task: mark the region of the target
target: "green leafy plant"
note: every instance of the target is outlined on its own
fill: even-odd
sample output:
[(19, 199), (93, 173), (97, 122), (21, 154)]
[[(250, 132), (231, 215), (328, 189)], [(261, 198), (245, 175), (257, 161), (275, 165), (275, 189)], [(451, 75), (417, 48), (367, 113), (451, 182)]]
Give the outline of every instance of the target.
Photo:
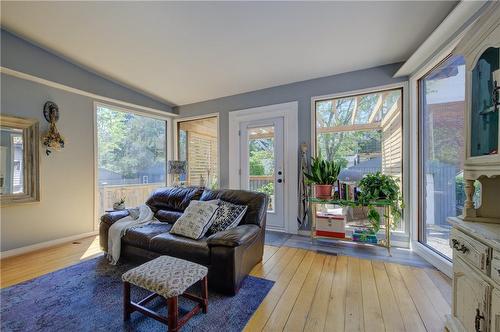
[[(373, 203), (377, 201), (384, 200), (389, 203), (390, 211), (392, 218), (391, 228), (395, 229), (399, 223), (404, 206), (399, 186), (396, 180), (391, 176), (378, 172), (365, 175), (359, 184), (360, 193), (358, 197), (358, 204), (368, 207), (367, 217), (370, 222), (372, 230), (377, 233), (380, 230), (381, 216)], [(384, 215), (384, 217), (390, 217), (385, 215)]]
[(340, 164), (334, 161), (324, 160), (320, 158), (311, 157), (311, 173), (303, 172), (309, 184), (328, 185), (333, 185), (338, 178), (341, 169)]
[(116, 201), (115, 204), (120, 205), (125, 204), (126, 197), (121, 197), (120, 200)]

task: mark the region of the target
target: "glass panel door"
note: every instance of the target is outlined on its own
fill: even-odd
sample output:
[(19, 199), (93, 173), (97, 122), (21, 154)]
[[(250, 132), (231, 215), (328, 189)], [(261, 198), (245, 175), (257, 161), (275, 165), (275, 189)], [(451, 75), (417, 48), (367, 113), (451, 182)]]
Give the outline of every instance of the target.
[(285, 225), (283, 211), (283, 184), (284, 180), (283, 157), (283, 117), (262, 122), (245, 122), (241, 124), (241, 152), (242, 156), (241, 161), (241, 188), (265, 193), (269, 196), (268, 213), (268, 227), (279, 229), (284, 229)]
[(274, 205), (273, 203), (275, 195), (274, 185), (275, 169), (275, 150), (274, 152), (275, 133), (274, 126), (267, 126), (269, 127), (248, 128), (248, 165), (249, 173), (247, 186), (249, 190), (263, 192), (269, 195), (270, 199), (268, 207), (268, 212), (274, 212)]
[(448, 217), (461, 214), (464, 201), (463, 184), (464, 130), (465, 92), (465, 64), (463, 56), (452, 56), (421, 78), (419, 82), (419, 96), (420, 100), (419, 113), (419, 137), (420, 183), (419, 198), (420, 202), (419, 217), (420, 228), (419, 241), (445, 257), (451, 260), (451, 249), (448, 244), (450, 231), (450, 226), (447, 221)]

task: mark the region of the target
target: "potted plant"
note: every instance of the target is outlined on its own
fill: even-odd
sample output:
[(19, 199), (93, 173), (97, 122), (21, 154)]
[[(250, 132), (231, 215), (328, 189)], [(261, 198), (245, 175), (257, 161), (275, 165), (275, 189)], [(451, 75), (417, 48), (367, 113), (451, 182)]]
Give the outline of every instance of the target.
[(125, 208), (125, 197), (122, 197), (120, 200), (113, 203), (113, 209), (116, 210), (124, 210)]
[(399, 186), (395, 179), (391, 176), (376, 172), (377, 173), (368, 174), (363, 177), (359, 183), (360, 193), (358, 197), (360, 205), (368, 206), (368, 212), (367, 216), (370, 222), (372, 230), (376, 233), (380, 230), (380, 214), (373, 204), (375, 201), (386, 200), (389, 205), (392, 217), (392, 223), (391, 227), (394, 229), (398, 224), (401, 218), (401, 212), (404, 206)]
[(304, 172), (304, 175), (309, 183), (315, 185), (315, 194), (317, 198), (322, 199), (330, 199), (332, 192), (332, 188), (337, 179), (340, 172), (340, 164), (330, 161), (312, 157), (311, 160), (311, 174)]

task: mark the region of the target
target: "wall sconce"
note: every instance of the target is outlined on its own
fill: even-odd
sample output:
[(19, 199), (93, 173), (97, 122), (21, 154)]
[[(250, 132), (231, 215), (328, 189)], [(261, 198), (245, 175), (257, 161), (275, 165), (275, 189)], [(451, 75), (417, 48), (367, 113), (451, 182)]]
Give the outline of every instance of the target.
[(46, 150), (46, 155), (50, 155), (53, 150), (59, 151), (63, 148), (65, 143), (62, 135), (57, 131), (56, 123), (59, 119), (59, 110), (57, 104), (51, 101), (47, 101), (44, 106), (43, 111), (44, 118), (49, 122), (49, 128), (47, 133), (42, 136), (42, 143)]

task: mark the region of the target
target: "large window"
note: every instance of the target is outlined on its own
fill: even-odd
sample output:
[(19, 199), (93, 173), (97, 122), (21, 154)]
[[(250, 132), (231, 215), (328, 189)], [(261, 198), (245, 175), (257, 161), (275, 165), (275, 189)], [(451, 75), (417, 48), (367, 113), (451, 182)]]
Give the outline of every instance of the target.
[(124, 198), (126, 207), (134, 207), (144, 203), (153, 191), (158, 188), (166, 185), (166, 121), (132, 113), (99, 104), (96, 109), (97, 141), (98, 175), (99, 215), (112, 208), (114, 203)]
[(187, 174), (181, 176), (180, 181), (188, 185), (201, 186), (212, 188), (217, 187), (218, 181), (218, 118), (214, 116), (205, 118), (182, 121), (177, 123), (178, 159), (182, 161), (187, 161)]
[(420, 184), (419, 197), (420, 201), (419, 216), (419, 241), (449, 259), (451, 258), (451, 249), (448, 244), (450, 228), (446, 218), (461, 214), (464, 200), (463, 184), (464, 130), (465, 64), (463, 56), (451, 56), (430, 71), (419, 80), (419, 178)]
[[(397, 178), (401, 185), (402, 167), (402, 89), (398, 88), (365, 94), (316, 101), (315, 105), (316, 125), (316, 155), (329, 160), (335, 160), (341, 163), (343, 169), (338, 178), (344, 182), (356, 183), (366, 174), (379, 171)], [(404, 232), (404, 223), (399, 223), (399, 230)]]

